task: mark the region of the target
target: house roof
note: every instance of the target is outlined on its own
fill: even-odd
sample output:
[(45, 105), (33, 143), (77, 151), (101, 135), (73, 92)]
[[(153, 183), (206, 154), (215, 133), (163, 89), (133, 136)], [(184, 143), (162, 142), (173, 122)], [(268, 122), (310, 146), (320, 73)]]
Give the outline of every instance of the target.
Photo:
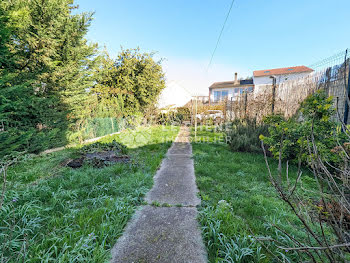
[(222, 88), (239, 87), (245, 85), (254, 85), (253, 80), (254, 79), (249, 79), (245, 80), (239, 80), (239, 82), (237, 83), (234, 81), (216, 82), (212, 84), (209, 88), (209, 89), (216, 88)]
[(253, 73), (254, 77), (258, 77), (276, 75), (281, 75), (306, 72), (310, 72), (314, 71), (310, 68), (305, 66), (294, 66), (296, 67), (291, 67), (272, 69), (262, 70), (254, 71)]

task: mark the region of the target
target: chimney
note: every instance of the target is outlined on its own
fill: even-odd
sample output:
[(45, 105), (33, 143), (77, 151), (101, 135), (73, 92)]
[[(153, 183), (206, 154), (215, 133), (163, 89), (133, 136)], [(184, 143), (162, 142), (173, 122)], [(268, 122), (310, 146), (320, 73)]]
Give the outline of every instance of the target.
[(238, 74), (236, 71), (235, 76), (234, 83), (237, 84), (238, 84)]

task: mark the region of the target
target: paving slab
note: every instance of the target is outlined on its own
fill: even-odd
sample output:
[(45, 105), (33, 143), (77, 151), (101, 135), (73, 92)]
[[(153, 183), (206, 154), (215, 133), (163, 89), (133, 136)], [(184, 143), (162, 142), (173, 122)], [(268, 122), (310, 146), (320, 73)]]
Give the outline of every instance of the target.
[(145, 200), (150, 204), (154, 202), (170, 204), (171, 205), (196, 206), (200, 204), (200, 200), (197, 196), (198, 190), (195, 182), (194, 165), (192, 158), (192, 148), (189, 139), (189, 133), (188, 128), (182, 127), (175, 141), (172, 146), (168, 151), (166, 157), (163, 161), (161, 167), (154, 178), (154, 186), (146, 196)]
[(146, 196), (145, 200), (150, 204), (156, 202), (163, 204), (164, 203), (172, 205), (195, 206), (200, 205), (200, 200), (197, 196), (198, 190), (195, 183), (193, 161), (189, 156), (175, 155), (177, 156), (168, 155), (163, 161), (161, 168), (154, 178), (154, 186)]
[[(186, 127), (182, 127), (178, 136), (163, 161), (161, 167), (158, 171), (154, 179), (154, 186), (145, 198), (149, 205), (144, 206), (136, 213), (128, 225), (123, 235), (117, 242), (112, 251), (112, 263), (173, 263), (202, 263), (207, 262), (207, 256), (205, 247), (203, 243), (200, 230), (196, 219), (197, 215), (197, 211), (196, 206), (200, 204), (200, 200), (196, 195), (198, 191), (195, 183), (194, 164), (191, 158), (192, 152), (191, 144), (189, 142), (189, 129)], [(158, 204), (167, 204), (171, 207), (159, 207), (150, 205), (155, 202)]]
[(192, 148), (190, 143), (186, 142), (174, 142), (172, 146), (169, 150), (167, 154), (170, 155), (191, 155), (192, 153)]
[(199, 263), (203, 263), (207, 262), (206, 250), (203, 244), (200, 232), (198, 229), (198, 224), (196, 220), (197, 212), (196, 208), (180, 207), (160, 207), (146, 206), (139, 210), (135, 215), (132, 221), (128, 226), (124, 234), (118, 241), (112, 252), (113, 258), (112, 263)]

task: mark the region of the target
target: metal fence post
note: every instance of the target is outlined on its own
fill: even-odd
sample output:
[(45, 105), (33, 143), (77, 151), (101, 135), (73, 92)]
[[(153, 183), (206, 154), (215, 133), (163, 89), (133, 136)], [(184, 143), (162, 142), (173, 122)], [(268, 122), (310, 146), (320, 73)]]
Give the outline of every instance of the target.
[(247, 97), (248, 99), (247, 95), (248, 95), (247, 91), (245, 92), (244, 107), (244, 111), (245, 119), (247, 116)]
[(231, 97), (231, 101), (230, 104), (231, 108), (230, 121), (232, 121), (234, 117), (233, 116), (233, 97)]
[(194, 115), (195, 119), (195, 143), (197, 139), (197, 112), (198, 108), (197, 99), (197, 95), (195, 98), (195, 117)]
[(272, 115), (274, 113), (275, 103), (276, 86), (276, 78), (275, 76), (271, 76), (269, 77), (273, 79), (272, 95), (272, 102), (271, 111)]
[[(347, 91), (345, 95), (345, 103), (344, 120), (344, 124), (347, 125), (348, 123), (349, 108), (350, 92), (350, 66), (349, 64), (348, 82), (347, 87)], [(346, 71), (346, 68), (345, 69)]]

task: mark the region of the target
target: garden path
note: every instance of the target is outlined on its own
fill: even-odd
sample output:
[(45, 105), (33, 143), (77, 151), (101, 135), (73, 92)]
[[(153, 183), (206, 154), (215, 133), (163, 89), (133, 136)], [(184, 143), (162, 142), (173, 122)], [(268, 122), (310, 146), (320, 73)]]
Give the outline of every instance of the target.
[(123, 235), (117, 242), (112, 251), (112, 263), (183, 263), (202, 263), (207, 262), (207, 257), (205, 247), (202, 240), (200, 230), (196, 219), (197, 215), (197, 210), (196, 206), (200, 204), (200, 200), (197, 196), (198, 189), (195, 182), (194, 167), (192, 157), (192, 148), (189, 140), (190, 134), (188, 127), (181, 127), (179, 134), (172, 146), (168, 151), (167, 155), (156, 175), (154, 186), (144, 199), (149, 203), (137, 211), (131, 221), (128, 225)]

